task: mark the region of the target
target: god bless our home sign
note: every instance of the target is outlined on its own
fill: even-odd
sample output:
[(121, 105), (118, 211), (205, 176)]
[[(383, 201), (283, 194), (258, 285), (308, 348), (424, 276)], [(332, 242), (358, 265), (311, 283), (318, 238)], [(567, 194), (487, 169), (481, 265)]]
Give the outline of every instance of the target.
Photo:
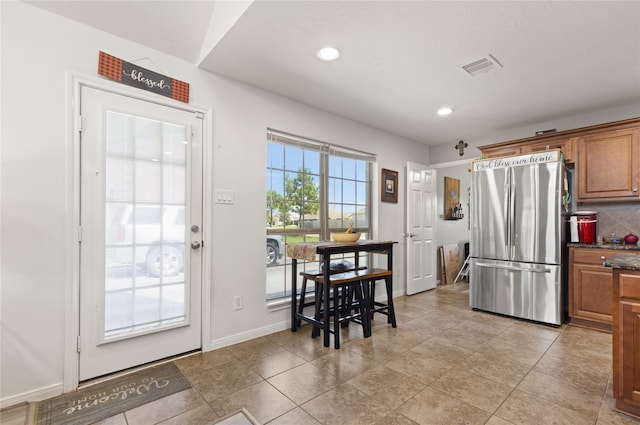
[(125, 61), (100, 51), (99, 56), (98, 73), (121, 83), (168, 97), (187, 103), (189, 102), (189, 84), (185, 82), (169, 77), (160, 74)]

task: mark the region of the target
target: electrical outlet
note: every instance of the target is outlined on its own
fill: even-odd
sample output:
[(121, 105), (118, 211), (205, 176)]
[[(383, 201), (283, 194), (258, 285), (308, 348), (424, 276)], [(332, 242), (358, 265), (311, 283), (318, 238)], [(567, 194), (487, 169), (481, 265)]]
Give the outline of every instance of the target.
[(235, 296), (233, 300), (233, 306), (234, 310), (239, 310), (243, 309), (243, 296), (241, 295), (237, 295), (239, 296)]

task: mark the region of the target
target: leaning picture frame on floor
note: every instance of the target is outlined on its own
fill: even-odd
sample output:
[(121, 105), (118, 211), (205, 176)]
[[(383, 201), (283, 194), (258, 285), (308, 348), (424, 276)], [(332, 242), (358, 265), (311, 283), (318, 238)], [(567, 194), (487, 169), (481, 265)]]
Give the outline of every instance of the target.
[(381, 171), (381, 201), (384, 202), (397, 203), (398, 197), (398, 172), (382, 168)]

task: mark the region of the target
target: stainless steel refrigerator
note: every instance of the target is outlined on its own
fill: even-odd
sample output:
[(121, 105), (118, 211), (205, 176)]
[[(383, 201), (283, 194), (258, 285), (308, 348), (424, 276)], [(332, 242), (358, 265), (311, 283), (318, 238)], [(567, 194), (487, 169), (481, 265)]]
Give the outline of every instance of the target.
[(471, 190), (471, 226), (469, 282), (471, 307), (478, 309), (555, 325), (562, 324), (566, 316), (566, 284), (563, 272), (564, 220), (565, 180), (562, 156), (557, 150), (529, 155), (478, 161), (473, 162)]

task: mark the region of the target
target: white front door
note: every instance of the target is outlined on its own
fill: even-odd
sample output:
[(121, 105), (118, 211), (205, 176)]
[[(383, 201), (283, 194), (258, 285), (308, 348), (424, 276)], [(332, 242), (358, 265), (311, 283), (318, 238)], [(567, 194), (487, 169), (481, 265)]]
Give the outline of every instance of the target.
[(425, 166), (409, 162), (407, 162), (407, 203), (406, 207), (407, 215), (406, 219), (407, 227), (406, 235), (407, 243), (407, 294), (410, 295), (436, 287), (436, 250), (434, 244), (436, 209), (436, 202), (435, 181), (436, 171)]
[(202, 120), (193, 112), (87, 87), (81, 87), (81, 104), (80, 279), (79, 381), (89, 379), (196, 349), (201, 348), (201, 304), (202, 184)]

